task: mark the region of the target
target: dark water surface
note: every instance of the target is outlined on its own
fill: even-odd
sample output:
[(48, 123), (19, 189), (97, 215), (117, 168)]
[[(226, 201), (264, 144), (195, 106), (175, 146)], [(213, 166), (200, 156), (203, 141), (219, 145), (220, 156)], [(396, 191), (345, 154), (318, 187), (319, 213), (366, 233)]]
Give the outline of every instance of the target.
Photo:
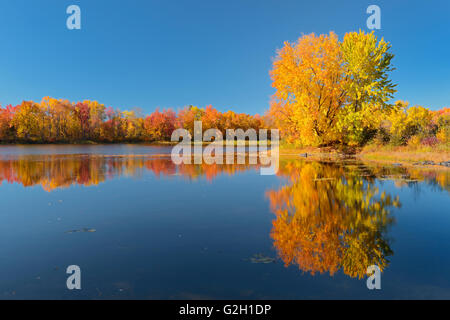
[[(171, 147), (151, 147), (143, 145), (111, 145), (107, 146), (0, 146), (0, 299), (48, 298), (77, 299), (137, 298), (142, 299), (233, 299), (408, 298), (450, 298), (450, 170), (442, 168), (409, 168), (368, 164), (354, 161), (339, 162), (309, 161), (293, 158), (281, 158), (278, 175), (262, 176), (257, 165), (174, 165), (170, 158), (152, 155), (170, 153)], [(366, 268), (375, 264), (382, 269), (381, 290), (368, 290), (366, 286)], [(70, 291), (66, 287), (68, 265), (80, 265), (82, 289)]]

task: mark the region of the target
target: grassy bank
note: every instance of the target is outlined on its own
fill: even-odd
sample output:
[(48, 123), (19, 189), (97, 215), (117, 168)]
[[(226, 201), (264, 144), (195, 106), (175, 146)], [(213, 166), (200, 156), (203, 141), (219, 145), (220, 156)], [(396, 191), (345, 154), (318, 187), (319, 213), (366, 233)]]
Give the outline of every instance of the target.
[(419, 147), (401, 146), (377, 146), (373, 145), (364, 147), (357, 155), (357, 157), (370, 160), (391, 162), (414, 163), (428, 161), (432, 161), (436, 163), (450, 161), (450, 145), (440, 144), (435, 146), (423, 146)]
[(298, 156), (310, 158), (339, 158), (354, 157), (358, 159), (389, 163), (416, 164), (420, 162), (431, 161), (435, 163), (450, 161), (450, 144), (440, 144), (435, 146), (431, 146), (409, 147), (411, 146), (370, 145), (363, 148), (352, 150), (351, 154), (341, 149), (330, 147), (320, 148), (316, 147), (298, 148), (288, 145), (282, 145), (280, 148), (280, 155), (289, 156)]

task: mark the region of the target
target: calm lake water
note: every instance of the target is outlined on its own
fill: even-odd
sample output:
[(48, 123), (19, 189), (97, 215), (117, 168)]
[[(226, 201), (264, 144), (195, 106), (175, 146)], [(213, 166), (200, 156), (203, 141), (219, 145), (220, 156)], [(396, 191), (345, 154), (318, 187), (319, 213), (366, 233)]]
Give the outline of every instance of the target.
[[(316, 161), (281, 157), (278, 175), (261, 176), (258, 165), (174, 165), (168, 156), (151, 156), (170, 153), (171, 148), (140, 145), (109, 145), (105, 146), (0, 146), (0, 299), (133, 299), (289, 299), (356, 298), (381, 299), (450, 298), (450, 171), (439, 167), (426, 169), (376, 165), (353, 161), (338, 162)], [(381, 290), (367, 290), (366, 267), (374, 264), (382, 267)], [(80, 265), (82, 290), (68, 290), (66, 268), (70, 265)]]

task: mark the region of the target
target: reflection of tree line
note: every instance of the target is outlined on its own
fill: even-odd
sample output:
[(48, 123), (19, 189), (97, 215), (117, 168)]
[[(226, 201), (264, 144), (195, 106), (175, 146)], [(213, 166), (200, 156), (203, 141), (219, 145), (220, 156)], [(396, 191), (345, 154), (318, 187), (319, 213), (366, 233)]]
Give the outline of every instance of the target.
[(7, 160), (0, 160), (0, 184), (4, 181), (11, 183), (19, 183), (26, 187), (40, 185), (48, 192), (58, 188), (68, 187), (74, 184), (86, 186), (95, 185), (117, 176), (127, 176), (136, 177), (140, 175), (146, 170), (153, 172), (156, 176), (172, 176), (176, 175), (192, 179), (196, 179), (204, 176), (207, 180), (211, 181), (220, 174), (232, 175), (238, 172), (259, 167), (254, 165), (245, 164), (229, 165), (206, 164), (196, 165), (176, 165), (168, 158), (157, 158), (126, 156), (99, 156), (71, 155), (67, 156), (61, 155), (42, 155), (44, 156), (25, 157)]
[(279, 174), (288, 178), (288, 183), (279, 189), (266, 192), (276, 217), (271, 234), (278, 253), (286, 266), (293, 264), (298, 266), (302, 271), (312, 273), (328, 273), (332, 275), (341, 269), (347, 276), (363, 278), (369, 265), (378, 265), (382, 271), (389, 265), (388, 257), (393, 254), (386, 236), (388, 228), (394, 221), (389, 209), (400, 206), (399, 199), (379, 190), (374, 181), (381, 179), (395, 180), (396, 185), (400, 186), (425, 180), (429, 183), (448, 190), (450, 184), (448, 171), (435, 172), (415, 169), (409, 170), (399, 167), (368, 167), (356, 164), (343, 166), (331, 163), (292, 161), (281, 161)]
[[(426, 169), (378, 166), (367, 166), (356, 163), (343, 164), (281, 159), (278, 175), (287, 178), (287, 183), (278, 190), (269, 190), (266, 195), (276, 216), (271, 234), (276, 248), (282, 260), (288, 265), (295, 264), (303, 271), (313, 273), (335, 273), (339, 270), (352, 277), (364, 277), (368, 265), (377, 264), (383, 271), (389, 264), (387, 257), (393, 254), (386, 236), (388, 228), (394, 221), (390, 212), (392, 208), (400, 206), (399, 199), (379, 190), (374, 182), (393, 179), (398, 187), (424, 181), (439, 188), (450, 191), (450, 179), (448, 170), (439, 171)], [(86, 186), (95, 185), (118, 176), (138, 177), (145, 171), (151, 171), (156, 177), (177, 175), (190, 179), (204, 177), (210, 181), (221, 174), (233, 175), (259, 166), (246, 164), (236, 165), (175, 165), (169, 158), (125, 156), (48, 155), (6, 160), (0, 160), (0, 182), (19, 183), (25, 186), (40, 185), (48, 191), (77, 184)]]

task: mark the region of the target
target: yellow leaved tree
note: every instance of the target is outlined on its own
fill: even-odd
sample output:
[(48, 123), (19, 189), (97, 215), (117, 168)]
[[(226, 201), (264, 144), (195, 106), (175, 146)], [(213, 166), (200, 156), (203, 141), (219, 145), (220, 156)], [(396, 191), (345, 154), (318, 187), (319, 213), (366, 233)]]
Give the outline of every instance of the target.
[(347, 103), (339, 115), (339, 119), (337, 125), (343, 142), (353, 145), (360, 145), (367, 141), (379, 126), (383, 114), (390, 110), (391, 106), (388, 102), (393, 96), (396, 91), (395, 86), (389, 78), (389, 72), (394, 70), (391, 64), (394, 55), (389, 53), (390, 45), (383, 38), (379, 41), (372, 31), (368, 34), (362, 31), (347, 33), (344, 37), (341, 47), (342, 54), (345, 64), (347, 83), (346, 93), (348, 98)]
[(391, 107), (389, 101), (395, 92), (395, 86), (389, 78), (389, 72), (393, 70), (391, 63), (394, 54), (389, 53), (390, 45), (382, 39), (378, 41), (377, 37), (372, 33), (367, 34), (361, 31), (346, 34), (341, 44), (335, 33), (317, 36), (313, 34), (301, 36), (296, 43), (285, 42), (284, 47), (279, 50), (271, 71), (272, 85), (276, 90), (269, 112), (270, 117), (288, 142), (296, 142), (302, 145), (324, 145), (338, 141), (353, 145), (363, 143), (377, 126), (382, 114)]

